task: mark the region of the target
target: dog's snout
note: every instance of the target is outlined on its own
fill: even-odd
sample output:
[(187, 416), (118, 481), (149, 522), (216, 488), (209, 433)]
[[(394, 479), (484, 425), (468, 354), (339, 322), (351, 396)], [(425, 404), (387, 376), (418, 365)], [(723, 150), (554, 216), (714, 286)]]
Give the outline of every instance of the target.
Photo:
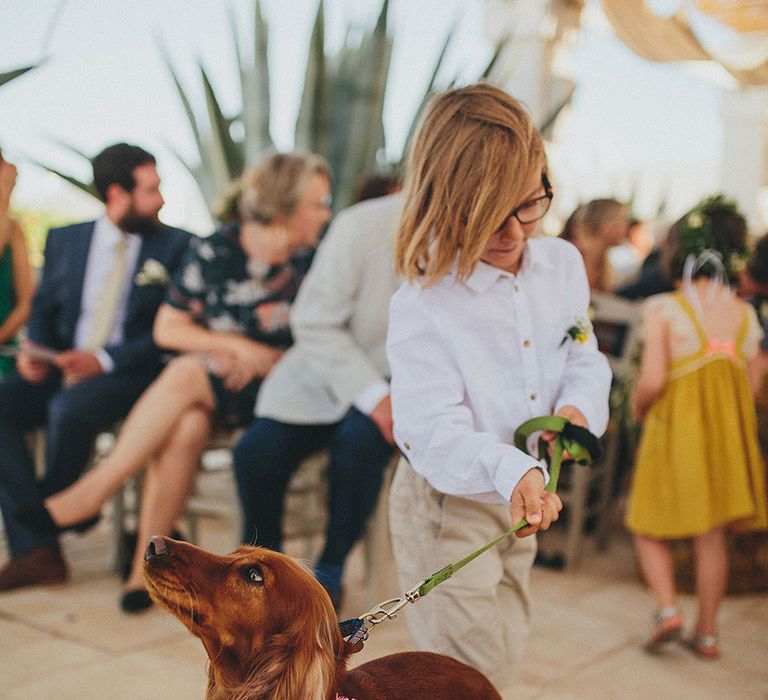
[(149, 538), (144, 556), (145, 562), (155, 558), (168, 555), (170, 552), (170, 547), (166, 538), (158, 535), (154, 535)]

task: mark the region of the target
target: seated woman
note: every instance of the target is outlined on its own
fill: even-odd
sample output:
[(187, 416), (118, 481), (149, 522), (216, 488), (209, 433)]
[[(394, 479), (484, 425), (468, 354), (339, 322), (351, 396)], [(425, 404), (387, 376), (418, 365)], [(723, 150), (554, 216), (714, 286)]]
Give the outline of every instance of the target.
[(590, 292), (612, 292), (616, 286), (608, 259), (608, 252), (612, 247), (620, 245), (626, 240), (629, 221), (629, 212), (627, 206), (613, 199), (595, 199), (577, 208), (568, 219), (560, 236), (574, 244), (582, 254), (587, 272)]
[[(0, 151), (0, 345), (15, 345), (15, 335), (26, 323), (30, 315), (34, 286), (23, 233), (18, 223), (9, 217), (10, 200), (16, 179), (16, 167), (5, 160)], [(0, 355), (0, 377), (14, 369), (13, 359), (8, 356)]]
[(314, 155), (275, 154), (243, 176), (239, 206), (242, 223), (227, 223), (210, 237), (196, 241), (169, 287), (167, 298), (157, 314), (153, 333), (158, 346), (185, 353), (173, 359), (137, 402), (121, 428), (116, 445), (108, 457), (71, 486), (45, 500), (46, 512), (28, 515), (42, 528), (83, 529), (117, 488), (148, 464), (143, 490), (137, 545), (121, 604), (124, 611), (132, 613), (152, 605), (144, 587), (142, 564), (144, 545), (149, 536), (170, 534), (191, 490), (200, 457), (208, 441), (214, 418), (231, 428), (251, 422), (258, 385), (291, 342), (288, 312), (306, 268), (306, 251), (316, 245), (320, 231), (330, 217), (329, 202), (330, 170), (324, 159)]

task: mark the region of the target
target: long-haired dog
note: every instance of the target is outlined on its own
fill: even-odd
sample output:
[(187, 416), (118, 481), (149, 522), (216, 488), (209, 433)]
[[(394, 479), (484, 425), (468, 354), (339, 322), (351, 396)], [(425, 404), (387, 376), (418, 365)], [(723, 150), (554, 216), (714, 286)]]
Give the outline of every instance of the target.
[(150, 595), (158, 604), (177, 616), (193, 634), (201, 639), (210, 660), (207, 699), (213, 700), (336, 700), (337, 696), (357, 700), (394, 700), (438, 698), (442, 700), (502, 700), (489, 682), (479, 671), (446, 656), (424, 652), (406, 652), (382, 657), (347, 671), (348, 657), (357, 649), (341, 637), (333, 607), (326, 592), (308, 571), (285, 555), (261, 548), (242, 546), (228, 556), (217, 556), (190, 544), (155, 535), (149, 539), (145, 556), (145, 575)]

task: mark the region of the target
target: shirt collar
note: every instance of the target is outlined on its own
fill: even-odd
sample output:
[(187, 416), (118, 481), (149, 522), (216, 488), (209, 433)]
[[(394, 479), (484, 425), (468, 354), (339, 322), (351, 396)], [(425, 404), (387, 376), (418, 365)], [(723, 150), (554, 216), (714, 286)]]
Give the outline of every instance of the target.
[[(544, 254), (542, 247), (538, 245), (534, 239), (530, 239), (526, 244), (520, 269), (517, 274), (510, 273), (480, 261), (466, 281), (467, 286), (478, 293), (485, 293), (499, 277), (506, 277), (514, 279), (524, 276), (529, 272), (535, 269), (553, 269), (553, 264)], [(456, 265), (454, 264), (451, 271), (456, 275)]]

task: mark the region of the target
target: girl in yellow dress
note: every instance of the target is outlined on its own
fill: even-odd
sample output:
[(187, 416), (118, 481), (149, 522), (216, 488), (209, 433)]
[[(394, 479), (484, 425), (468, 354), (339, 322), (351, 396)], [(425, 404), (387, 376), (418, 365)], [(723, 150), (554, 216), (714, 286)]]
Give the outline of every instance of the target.
[(632, 405), (637, 419), (644, 422), (626, 518), (627, 527), (632, 531), (640, 566), (656, 602), (655, 626), (645, 649), (655, 653), (664, 643), (681, 637), (683, 621), (676, 602), (672, 556), (665, 540), (693, 538), (699, 616), (687, 644), (701, 658), (715, 658), (720, 655), (716, 633), (717, 612), (726, 588), (728, 569), (725, 529), (754, 530), (768, 527), (764, 466), (758, 446), (756, 419), (748, 364), (756, 355), (761, 332), (753, 307), (738, 298), (728, 283), (746, 256), (746, 223), (734, 206), (721, 197), (708, 198), (671, 227), (665, 252), (665, 263), (678, 291), (651, 297), (645, 307), (645, 344)]

